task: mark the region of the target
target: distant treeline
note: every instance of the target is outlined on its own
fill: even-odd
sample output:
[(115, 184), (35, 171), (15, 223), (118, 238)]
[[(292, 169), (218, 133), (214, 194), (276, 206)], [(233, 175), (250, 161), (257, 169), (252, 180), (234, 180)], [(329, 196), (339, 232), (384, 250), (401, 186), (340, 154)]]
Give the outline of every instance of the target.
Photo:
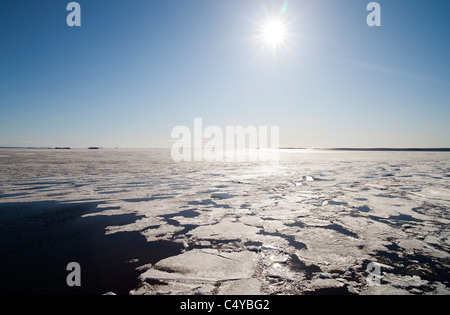
[[(0, 147), (0, 149), (21, 149), (38, 150), (70, 150), (73, 148), (69, 147)], [(95, 150), (102, 149), (101, 147), (89, 147), (90, 150), (95, 149)]]
[(398, 151), (403, 152), (407, 151), (412, 152), (450, 152), (450, 148), (332, 148), (320, 149), (319, 147), (319, 150), (325, 150), (346, 151)]

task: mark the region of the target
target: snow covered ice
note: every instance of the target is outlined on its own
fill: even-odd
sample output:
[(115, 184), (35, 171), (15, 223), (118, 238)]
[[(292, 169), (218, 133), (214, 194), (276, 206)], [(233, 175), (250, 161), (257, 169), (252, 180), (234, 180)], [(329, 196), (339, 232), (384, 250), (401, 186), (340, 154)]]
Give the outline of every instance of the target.
[[(0, 235), (4, 261), (1, 266), (4, 278), (0, 292), (7, 292), (11, 289), (27, 291), (27, 285), (14, 283), (23, 270), (50, 260), (52, 268), (40, 268), (42, 274), (50, 279), (55, 277), (53, 268), (65, 262), (73, 248), (97, 244), (98, 250), (91, 251), (85, 261), (111, 265), (108, 286), (99, 288), (100, 293), (117, 292), (114, 268), (129, 268), (130, 282), (121, 286), (123, 292), (134, 294), (444, 294), (450, 293), (449, 257), (450, 154), (443, 152), (383, 152), (292, 150), (280, 150), (278, 166), (263, 162), (192, 162), (174, 163), (168, 150), (20, 150), (6, 149), (0, 151)], [(81, 236), (88, 237), (90, 229), (109, 240), (116, 238), (107, 255), (102, 256), (100, 249), (106, 242), (78, 241)], [(53, 244), (58, 250), (52, 252), (38, 249), (49, 244), (33, 242), (28, 238), (38, 238), (52, 230), (51, 238), (71, 241)], [(367, 266), (373, 262), (381, 266), (381, 285), (369, 285)], [(30, 272), (26, 279), (31, 286), (34, 273)], [(146, 255), (137, 257), (144, 250)]]

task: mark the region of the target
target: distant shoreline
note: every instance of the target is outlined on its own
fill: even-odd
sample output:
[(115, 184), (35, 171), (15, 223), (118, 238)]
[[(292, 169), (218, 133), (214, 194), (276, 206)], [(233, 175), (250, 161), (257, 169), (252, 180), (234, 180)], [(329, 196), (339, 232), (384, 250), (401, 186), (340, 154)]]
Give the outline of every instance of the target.
[[(450, 148), (307, 148), (287, 147), (283, 147), (278, 150), (305, 150), (328, 151), (356, 151), (379, 152), (450, 152)], [(3, 147), (0, 146), (0, 149), (4, 149), (39, 150), (67, 150), (71, 149), (78, 150), (90, 150), (97, 149), (95, 150), (106, 149), (125, 149), (130, 150), (134, 149), (138, 150), (147, 149), (171, 149), (169, 148), (114, 148), (92, 147), (80, 148), (58, 147), (11, 147), (7, 146)]]
[(316, 148), (316, 150), (321, 150), (342, 151), (383, 151), (390, 152), (388, 151), (397, 152), (450, 152), (450, 148)]
[(365, 151), (384, 152), (382, 151), (389, 152), (444, 152), (450, 152), (450, 148), (303, 148), (287, 147), (285, 148), (280, 148), (280, 150), (306, 150), (329, 151)]

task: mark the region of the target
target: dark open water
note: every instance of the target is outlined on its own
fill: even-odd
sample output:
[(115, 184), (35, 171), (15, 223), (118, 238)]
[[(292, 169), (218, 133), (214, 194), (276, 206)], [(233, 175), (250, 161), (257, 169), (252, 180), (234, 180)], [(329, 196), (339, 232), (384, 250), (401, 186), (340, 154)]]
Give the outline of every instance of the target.
[[(167, 257), (179, 254), (183, 248), (181, 244), (165, 241), (149, 242), (138, 232), (123, 232), (106, 236), (105, 231), (106, 226), (127, 225), (141, 218), (133, 214), (128, 214), (112, 216), (98, 215), (92, 217), (82, 218), (85, 214), (99, 212), (98, 203), (77, 203), (35, 202), (33, 203), (4, 203), (0, 205), (0, 294), (65, 295), (88, 295), (103, 294), (110, 291), (120, 294), (127, 294), (137, 286), (139, 273), (134, 268), (149, 263), (154, 263)], [(81, 287), (68, 287), (65, 280), (70, 272), (65, 270), (69, 262), (78, 262), (81, 267)], [(132, 259), (138, 259), (139, 263), (125, 263)], [(108, 210), (102, 207), (101, 211)]]

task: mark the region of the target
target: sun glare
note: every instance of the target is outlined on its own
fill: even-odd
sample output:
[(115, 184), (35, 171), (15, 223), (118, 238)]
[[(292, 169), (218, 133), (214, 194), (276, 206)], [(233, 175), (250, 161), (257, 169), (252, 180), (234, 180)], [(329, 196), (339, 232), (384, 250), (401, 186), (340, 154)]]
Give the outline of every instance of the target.
[(270, 45), (277, 45), (283, 42), (286, 38), (286, 32), (285, 28), (281, 22), (279, 21), (272, 21), (268, 23), (263, 27), (263, 37), (265, 42)]
[(282, 7), (279, 6), (280, 2), (271, 6), (262, 6), (260, 10), (249, 21), (254, 25), (253, 34), (251, 37), (253, 43), (259, 48), (258, 55), (262, 60), (271, 60), (295, 56), (295, 52), (294, 48), (297, 44), (298, 39), (297, 28), (298, 17), (295, 17), (289, 7), (290, 0), (285, 0)]

